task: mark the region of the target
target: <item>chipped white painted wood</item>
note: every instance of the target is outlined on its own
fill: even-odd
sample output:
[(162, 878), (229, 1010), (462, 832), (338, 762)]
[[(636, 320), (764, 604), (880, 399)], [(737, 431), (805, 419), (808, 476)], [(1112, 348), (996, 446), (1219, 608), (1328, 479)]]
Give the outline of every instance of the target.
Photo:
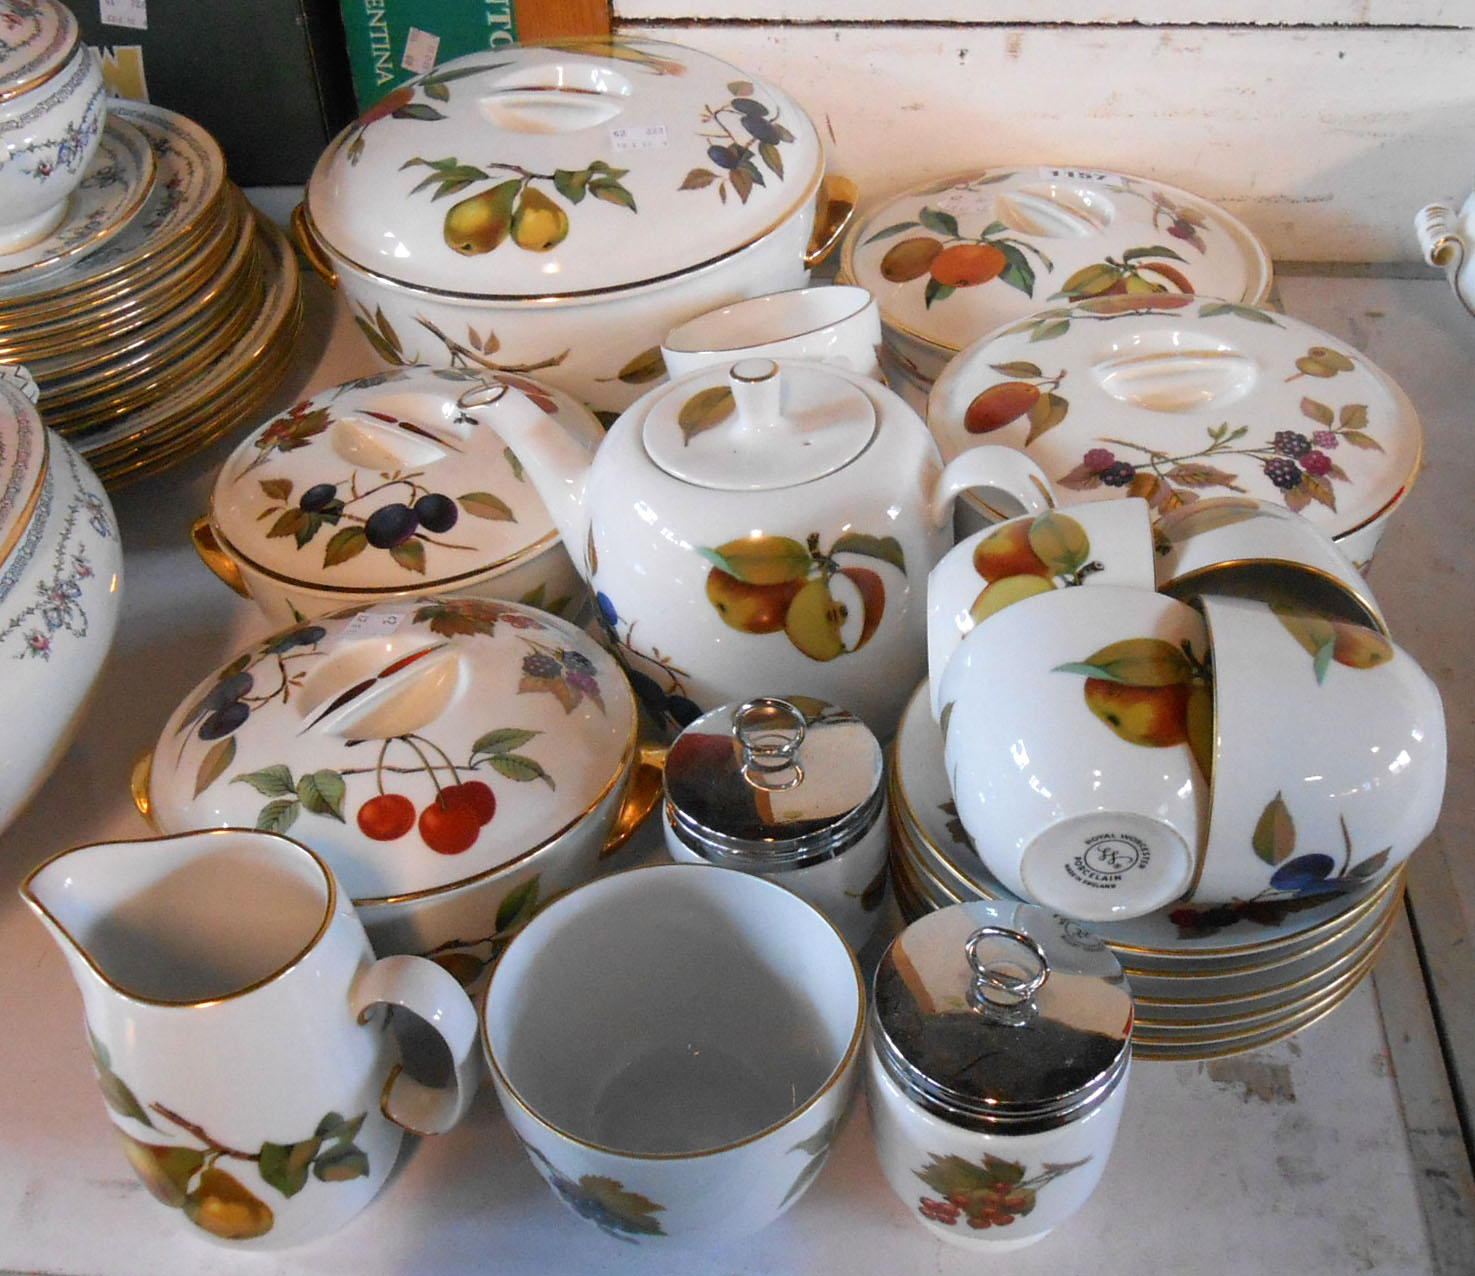
[(809, 25), (644, 22), (627, 27), (619, 10), (615, 29), (699, 46), (789, 90), (817, 120), (830, 145), (831, 167), (857, 179), (868, 202), (937, 176), (999, 165), (1058, 162), (1138, 173), (1194, 191), (1242, 217), (1278, 258), (1323, 262), (1420, 262), (1412, 215), (1425, 203), (1467, 191), (1475, 164), (1475, 4), (1437, 5), (1446, 18), (1464, 15), (1465, 25), (1449, 28), (1388, 26), (1268, 27)]
[(974, 24), (997, 23), (1191, 24), (1196, 23), (1267, 25), (1470, 25), (1471, 19), (1469, 0), (1304, 0), (1293, 8), (1272, 0), (1006, 0), (917, 0), (902, 6), (895, 0), (614, 0), (615, 20), (711, 18), (801, 22), (878, 22), (897, 21)]

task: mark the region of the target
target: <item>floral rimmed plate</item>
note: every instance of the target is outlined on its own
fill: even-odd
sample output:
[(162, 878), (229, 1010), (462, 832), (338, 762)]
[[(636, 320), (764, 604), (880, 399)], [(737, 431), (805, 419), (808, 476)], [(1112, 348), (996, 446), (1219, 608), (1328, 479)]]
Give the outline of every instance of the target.
[[(1232, 905), (1201, 906), (1178, 903), (1136, 919), (1093, 926), (1128, 965), (1172, 969), (1200, 968), (1215, 970), (1269, 960), (1287, 946), (1311, 946), (1320, 935), (1344, 927), (1352, 910), (1365, 906), (1373, 894), (1392, 889), (1393, 877), (1354, 894), (1296, 896), (1286, 893)], [(908, 702), (893, 743), (892, 793), (900, 815), (913, 828), (912, 844), (947, 864), (983, 898), (1011, 898), (1010, 893), (983, 867), (957, 818), (945, 766), (941, 732), (930, 713), (925, 682)]]
[(922, 381), (935, 380), (950, 357), (996, 327), (1046, 306), (1084, 297), (1199, 294), (1248, 302), (1262, 301), (1271, 285), (1271, 262), (1259, 240), (1233, 216), (1194, 194), (1146, 178), (1080, 168), (1041, 166), (987, 170), (933, 182), (884, 202), (848, 234), (842, 253), (841, 278), (867, 286), (877, 297), (889, 346)]
[(128, 121), (110, 116), (106, 123), (97, 150), (80, 183), (70, 198), (65, 217), (48, 236), (19, 251), (0, 255), (0, 281), (14, 280), (29, 272), (46, 273), (75, 256), (96, 250), (124, 230), (141, 210), (155, 179), (156, 159), (147, 138)]

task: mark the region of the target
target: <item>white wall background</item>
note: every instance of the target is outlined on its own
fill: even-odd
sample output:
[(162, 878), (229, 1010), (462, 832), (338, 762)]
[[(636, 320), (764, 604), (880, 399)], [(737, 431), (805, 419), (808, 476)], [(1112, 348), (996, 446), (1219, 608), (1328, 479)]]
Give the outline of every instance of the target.
[(1189, 189), (1235, 212), (1266, 242), (1277, 261), (1417, 263), (1412, 217), (1427, 201), (1460, 197), (1475, 183), (1475, 0), (1187, 0), (614, 0), (614, 28), (703, 48), (785, 88), (816, 118), (830, 145), (830, 167), (858, 180), (867, 203), (934, 176), (998, 165), (1056, 162), (1137, 173)]

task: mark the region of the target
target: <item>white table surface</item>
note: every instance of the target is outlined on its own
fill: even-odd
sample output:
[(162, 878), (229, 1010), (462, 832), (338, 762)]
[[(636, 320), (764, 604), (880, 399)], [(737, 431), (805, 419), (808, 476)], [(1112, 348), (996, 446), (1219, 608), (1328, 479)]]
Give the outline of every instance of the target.
[[(863, 1098), (816, 1184), (780, 1222), (743, 1242), (709, 1250), (613, 1240), (577, 1219), (551, 1195), (518, 1148), (489, 1091), (481, 1091), (466, 1122), (446, 1136), (410, 1142), (377, 1201), (343, 1230), (315, 1244), (267, 1255), (217, 1247), (150, 1199), (123, 1159), (92, 1076), (77, 996), (59, 953), (20, 901), (15, 886), (36, 861), (67, 845), (148, 834), (129, 799), (128, 772), (183, 695), (243, 644), (267, 632), (254, 612), (202, 567), (189, 544), (188, 525), (206, 508), (212, 473), (232, 446), (228, 441), (114, 497), (126, 548), (123, 616), (115, 647), (73, 748), (29, 808), (0, 837), (0, 1270), (102, 1276), (118, 1273), (569, 1273), (973, 1273), (1004, 1264), (1017, 1275), (1078, 1273), (1437, 1273), (1475, 1270), (1469, 1165), (1409, 937), (1336, 1012), (1291, 1039), (1252, 1053), (1199, 1063), (1135, 1063), (1119, 1142), (1100, 1188), (1081, 1213), (1038, 1245), (993, 1261), (934, 1242), (887, 1189), (874, 1156)], [(1464, 970), (1475, 907), (1475, 863), (1468, 855), (1475, 813), (1468, 782), (1475, 745), (1475, 671), (1467, 658), (1475, 453), (1464, 438), (1475, 415), (1475, 321), (1459, 310), (1443, 281), (1291, 275), (1280, 284), (1283, 307), (1361, 349), (1402, 382), (1426, 418), (1426, 472), (1390, 531), (1370, 576), (1395, 636), (1422, 661), (1444, 690), (1451, 731), (1450, 789), (1440, 829), (1414, 859), (1426, 872), (1410, 886), (1421, 934), (1445, 936), (1434, 971), (1453, 981)], [(334, 298), (311, 278), (302, 354), (273, 408), (375, 366)]]

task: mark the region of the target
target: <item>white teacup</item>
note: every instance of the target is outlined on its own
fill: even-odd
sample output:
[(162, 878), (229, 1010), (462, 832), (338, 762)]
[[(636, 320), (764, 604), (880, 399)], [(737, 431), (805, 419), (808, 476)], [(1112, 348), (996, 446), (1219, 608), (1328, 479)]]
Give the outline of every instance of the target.
[(1406, 859), (1432, 830), (1439, 814), (1446, 777), (1446, 729), (1439, 691), (1413, 658), (1376, 629), (1235, 597), (1204, 596), (1199, 602), (1207, 620), (1214, 674), (1215, 741), (1211, 808), (1202, 866), (1192, 885), (1190, 898), (1203, 903), (1316, 896), (1351, 891), (1376, 883)]
[(927, 589), (927, 634), (929, 679), (933, 717), (940, 715), (938, 688), (945, 665), (967, 633), (1002, 608), (1055, 589), (1087, 584), (1126, 585), (1149, 590), (1154, 587), (1153, 540), (1149, 506), (1139, 497), (1119, 501), (1090, 503), (1067, 511), (1052, 510), (1003, 521), (963, 539), (938, 562), (929, 575)]
[(1148, 913), (1180, 897), (1193, 879), (1207, 824), (1206, 734), (1212, 702), (1205, 663), (1208, 643), (1202, 617), (1190, 606), (1144, 588), (1106, 585), (1046, 592), (999, 611), (964, 637), (943, 673), (939, 690), (946, 766), (958, 813), (986, 866), (1014, 894), (1084, 921), (1122, 920)]
[(882, 338), (878, 304), (867, 289), (851, 285), (818, 285), (745, 299), (698, 316), (672, 329), (661, 347), (667, 371), (673, 378), (701, 367), (753, 357), (814, 359), (832, 363), (878, 380), (884, 380), (877, 357)]
[(1184, 600), (1199, 594), (1233, 594), (1312, 607), (1347, 620), (1384, 629), (1381, 611), (1364, 576), (1336, 543), (1305, 518), (1284, 507), (1247, 497), (1229, 496), (1202, 499), (1164, 515), (1154, 525), (1157, 588)]
[(840, 933), (811, 904), (763, 877), (704, 865), (669, 864), (626, 870), (581, 887), (544, 908), (512, 941), (501, 958), (484, 1006), (483, 1043), (503, 1110), (542, 1176), (575, 1212), (623, 1242), (659, 1237), (708, 1239), (744, 1234), (769, 1223), (797, 1200), (818, 1171), (845, 1114), (857, 1075), (865, 1002), (859, 970)]

